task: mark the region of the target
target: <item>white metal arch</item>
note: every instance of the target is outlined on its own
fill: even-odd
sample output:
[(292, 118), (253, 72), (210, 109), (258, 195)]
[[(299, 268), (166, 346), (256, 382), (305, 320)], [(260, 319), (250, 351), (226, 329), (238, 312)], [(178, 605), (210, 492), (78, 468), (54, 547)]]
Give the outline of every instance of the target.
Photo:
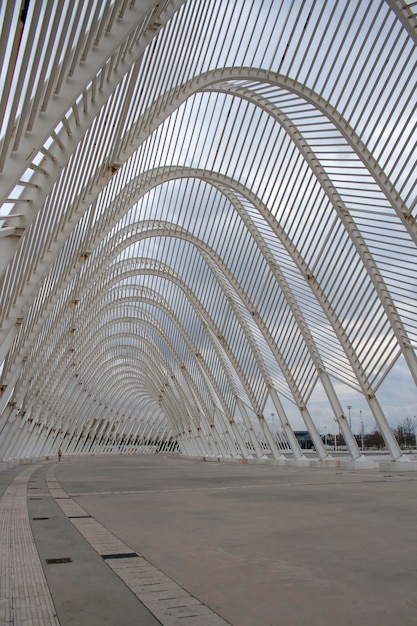
[[(409, 351), (410, 353), (412, 352), (410, 351)], [(407, 344), (406, 343), (406, 345), (407, 345)], [(406, 351), (407, 353), (407, 350)], [(414, 369), (415, 369), (415, 368), (414, 367)]]
[[(205, 179), (211, 182), (230, 186), (233, 190), (245, 195), (263, 214), (265, 219), (269, 221), (271, 226), (292, 255), (296, 261), (304, 275), (311, 277), (312, 273), (299, 259), (299, 255), (286, 234), (282, 232), (271, 217), (266, 207), (262, 209), (258, 199), (253, 197), (251, 193), (241, 185), (217, 174), (205, 171), (203, 174)], [(397, 458), (399, 455), (398, 447), (390, 432), (385, 419), (376, 400), (375, 395), (366, 379), (363, 372), (361, 374), (358, 368), (357, 357), (354, 350), (349, 347), (349, 341), (346, 337), (342, 339), (346, 349), (351, 351), (352, 357), (351, 362), (356, 364), (356, 371), (362, 377), (361, 384), (362, 388), (367, 395), (367, 398), (379, 424), (383, 430), (387, 438), (391, 443), (393, 453)], [(330, 318), (331, 308), (326, 301), (327, 299), (320, 289), (311, 278), (308, 278), (309, 283), (318, 289), (319, 300), (322, 304), (326, 303), (325, 310), (337, 331), (338, 336), (344, 336), (344, 331), (337, 319), (337, 315), (333, 313), (333, 318)], [(200, 172), (195, 172), (179, 168), (178, 170), (169, 169), (168, 174), (171, 179), (175, 176), (200, 176)], [(161, 173), (157, 171), (154, 177), (161, 183)], [(143, 191), (143, 186), (137, 187)]]
[[(185, 368), (176, 352), (175, 347), (158, 324), (151, 324), (151, 321), (142, 314), (130, 317), (119, 317), (115, 321), (107, 321), (102, 327), (101, 325), (91, 344), (94, 355), (96, 351), (94, 345), (103, 341), (103, 333), (126, 322), (132, 327), (132, 331), (137, 327), (138, 329), (145, 330), (148, 326), (157, 332), (158, 336), (162, 338), (163, 342), (168, 348), (176, 363), (176, 372), (178, 377), (178, 371), (184, 373)], [(188, 378), (183, 384), (185, 389), (189, 389), (190, 393), (184, 395), (191, 395), (191, 400), (201, 406), (203, 414), (208, 414), (209, 409), (193, 380)], [(102, 380), (107, 378), (107, 374), (102, 368), (105, 363), (101, 359), (97, 363), (97, 369), (100, 375), (89, 382), (94, 384), (94, 388), (100, 389)], [(111, 333), (111, 341), (125, 338), (129, 343), (129, 338), (133, 338), (136, 336), (134, 332), (120, 332)], [(87, 360), (87, 356), (81, 353), (78, 361), (80, 369), (83, 369), (83, 361)], [(146, 332), (144, 337), (141, 335), (141, 341), (150, 344), (150, 337)], [(159, 358), (167, 367), (170, 361), (163, 359), (158, 349), (157, 354)], [(153, 349), (149, 351), (149, 359), (151, 354), (156, 351), (156, 344), (152, 343)], [(123, 375), (126, 369), (122, 365)], [(109, 393), (109, 389), (107, 389), (107, 394)]]
[[(60, 3), (30, 3), (28, 15), (20, 14), (21, 2), (3, 4), (0, 10), (3, 96), (0, 103), (0, 176), (2, 204), (0, 219), (0, 458), (54, 451), (65, 433), (70, 451), (111, 450), (111, 444), (136, 430), (126, 417), (138, 388), (138, 411), (143, 411), (142, 441), (157, 436), (167, 415), (184, 453), (232, 455), (264, 450), (281, 462), (281, 454), (262, 412), (270, 401), (280, 417), (295, 459), (302, 456), (279, 395), (294, 397), (302, 412), (319, 380), (355, 459), (359, 454), (333, 383), (335, 379), (362, 392), (394, 459), (403, 458), (375, 394), (401, 355), (417, 384), (417, 319), (414, 306), (417, 253), (415, 166), (416, 13), (411, 2), (364, 0), (354, 3), (308, 0), (300, 4), (285, 0), (262, 0), (256, 13), (248, 0), (221, 1), (179, 0), (128, 6), (123, 0), (79, 0)], [(156, 350), (134, 387), (138, 356), (123, 372), (115, 347), (142, 325), (144, 353)], [(190, 366), (171, 383), (158, 409), (158, 381), (180, 370), (188, 349)], [(319, 459), (327, 458), (316, 424), (307, 412), (306, 419)], [(121, 310), (116, 304), (138, 289), (147, 290), (147, 297)], [(98, 380), (91, 357), (77, 339), (83, 337), (104, 368)], [(120, 326), (111, 323), (111, 315), (120, 315)], [(83, 367), (74, 378), (74, 363)]]
[[(144, 236), (149, 237), (162, 236), (179, 237), (192, 243), (200, 249), (209, 267), (217, 274), (216, 269), (220, 269), (221, 273), (218, 277), (219, 282), (223, 283), (222, 289), (227, 293), (228, 287), (222, 279), (222, 275), (228, 280), (264, 335), (271, 350), (274, 354), (292, 392), (308, 427), (320, 456), (324, 459), (327, 455), (309, 414), (303, 398), (289, 369), (277, 346), (273, 341), (264, 325), (260, 324), (258, 317), (255, 313), (255, 308), (244, 292), (234, 276), (213, 249), (197, 239), (191, 234), (177, 226), (173, 228), (168, 224), (154, 219), (150, 224), (143, 222), (139, 225), (138, 234), (133, 238), (132, 233), (134, 226), (129, 227), (131, 239), (124, 240), (122, 247), (129, 245)], [(343, 412), (339, 403), (338, 408), (340, 412), (336, 417), (340, 420), (344, 435), (354, 457), (359, 457), (360, 453), (357, 444), (348, 431)], [(229, 299), (231, 308), (235, 309), (235, 312), (246, 335), (250, 338), (251, 332), (244, 318), (235, 307), (229, 290)], [(270, 388), (274, 386), (264, 363), (261, 368)], [(261, 354), (256, 348), (256, 343), (251, 342), (251, 346), (260, 365), (263, 361)], [(112, 246), (113, 253), (118, 254), (118, 246)], [(336, 396), (335, 391), (330, 399)], [(213, 329), (217, 335), (219, 330)], [(205, 318), (208, 312), (204, 312)]]
[[(188, 175), (188, 172), (187, 173)], [(218, 180), (218, 177), (217, 178)]]
[[(189, 351), (189, 357), (201, 372), (200, 386), (204, 388), (206, 396), (210, 397), (213, 388), (225, 413), (232, 419), (231, 408), (227, 403), (223, 393), (216, 380), (211, 374), (210, 369), (204, 359), (197, 360), (196, 355), (197, 346), (190, 339), (180, 324), (178, 318), (172, 320), (172, 311), (166, 306), (150, 298), (136, 298), (121, 296), (118, 300), (116, 305), (107, 302), (102, 308), (97, 307), (98, 316), (104, 316), (107, 311), (117, 316), (117, 323), (131, 320), (138, 325), (142, 322), (153, 326), (163, 338), (165, 343), (170, 346), (171, 353), (175, 352), (175, 348), (155, 316), (139, 305), (148, 303), (159, 308), (163, 308), (166, 315), (173, 321)], [(89, 335), (96, 334), (98, 326), (92, 324), (84, 328), (77, 337), (77, 342), (80, 346), (89, 344)], [(187, 383), (193, 387), (194, 395), (198, 396), (200, 404), (204, 406), (205, 402), (199, 389), (191, 377)], [(84, 376), (87, 386), (92, 384), (93, 372), (89, 372), (89, 364), (87, 355), (85, 355), (86, 364)], [(179, 359), (179, 365), (180, 369), (186, 369), (183, 359)], [(123, 318), (117, 314), (119, 307), (124, 315), (131, 314)], [(129, 308), (121, 307), (124, 300), (130, 304)], [(81, 353), (78, 363), (81, 370), (83, 357)], [(209, 407), (206, 407), (205, 415), (210, 415)], [(106, 320), (105, 325), (115, 323)], [(229, 384), (233, 384), (233, 380), (229, 378)], [(208, 378), (210, 386), (206, 383)], [(135, 305), (132, 305), (132, 299)]]
[[(108, 289), (110, 284), (116, 284), (121, 280), (125, 280), (129, 276), (137, 276), (139, 268), (134, 269), (129, 271), (125, 271), (122, 275), (118, 270), (117, 267), (113, 269), (113, 274), (112, 283), (106, 281), (105, 288)], [(209, 317), (207, 311), (199, 313), (204, 320), (206, 324)], [(218, 336), (219, 332), (211, 323), (212, 328), (213, 336)], [(194, 297), (194, 306), (199, 305), (198, 300), (197, 302)], [(231, 358), (236, 367), (237, 362), (235, 358)], [(187, 288), (188, 297), (190, 297), (191, 291)], [(141, 267), (147, 265), (147, 261), (143, 262)], [(267, 375), (265, 367), (264, 368), (264, 375)], [(54, 371), (56, 372), (58, 368), (54, 367)], [(91, 352), (91, 346), (90, 344), (89, 353)], [(245, 332), (249, 333), (248, 328)], [(157, 273), (158, 269), (153, 272)], [(171, 281), (173, 276), (170, 276)], [(230, 357), (230, 351), (229, 353), (229, 359)], [(42, 387), (45, 385), (42, 383)], [(93, 360), (96, 361), (95, 357)], [(223, 348), (225, 347), (223, 344)], [(68, 366), (69, 369), (69, 363)], [(259, 408), (258, 411), (259, 414)]]
[[(410, 212), (405, 210), (406, 222), (410, 225), (415, 225), (415, 220), (410, 219)], [(342, 119), (340, 119), (340, 130), (346, 133), (348, 128), (345, 121)], [(305, 86), (301, 85), (297, 85), (299, 93), (305, 92), (304, 93), (308, 92)], [(318, 106), (319, 97), (314, 98), (314, 94), (310, 95), (311, 99), (314, 100), (315, 106)], [(290, 83), (292, 89), (295, 89), (295, 83), (287, 80), (283, 82), (285, 84)], [(353, 146), (358, 146), (361, 142), (359, 140), (351, 142)], [(324, 106), (328, 103), (323, 103), (323, 110), (327, 112), (328, 106)], [(367, 159), (368, 163), (371, 164), (373, 163), (373, 159)], [(211, 77), (211, 82), (214, 82), (211, 76), (208, 81), (208, 84), (210, 84), (210, 79)], [(338, 113), (334, 113), (333, 117), (336, 119)], [(240, 76), (244, 79), (247, 76), (244, 74)], [(364, 156), (362, 154), (361, 158), (364, 160)], [(381, 181), (383, 176), (380, 176)], [(239, 68), (240, 72), (243, 71)], [(158, 106), (156, 110), (159, 110)], [(204, 80), (204, 77), (201, 78)], [(340, 118), (340, 114), (338, 117)], [(398, 195), (397, 198), (398, 201)]]
[[(413, 355), (412, 351), (410, 351), (406, 350), (406, 354), (410, 354), (411, 355), (410, 358), (414, 358)], [(402, 342), (406, 345), (407, 345), (407, 342)], [(415, 371), (415, 367), (414, 366), (413, 371)], [(358, 249), (360, 249), (359, 247)]]

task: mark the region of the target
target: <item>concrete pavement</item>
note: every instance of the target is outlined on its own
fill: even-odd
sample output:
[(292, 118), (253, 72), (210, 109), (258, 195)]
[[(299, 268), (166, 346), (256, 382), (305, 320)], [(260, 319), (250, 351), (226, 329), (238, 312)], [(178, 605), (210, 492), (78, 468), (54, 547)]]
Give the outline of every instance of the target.
[[(0, 597), (5, 624), (122, 625), (199, 626), (230, 623), (236, 626), (298, 626), (319, 625), (413, 626), (417, 625), (417, 473), (409, 472), (352, 471), (204, 462), (160, 455), (69, 458), (0, 473), (2, 534), (13, 538), (27, 515), (39, 562), (27, 577), (43, 578), (42, 593), (50, 595), (53, 609), (50, 622), (19, 620), (31, 618), (31, 608), (39, 605), (40, 590), (26, 598), (27, 612), (19, 615), (13, 610), (25, 602), (21, 591), (2, 585)], [(10, 564), (10, 542), (2, 541), (0, 551), (0, 580), (15, 579), (18, 572), (25, 571), (25, 563)], [(71, 558), (65, 563), (49, 563), (47, 559)], [(8, 489), (16, 490), (18, 481), (20, 494), (8, 494)], [(20, 510), (18, 519), (13, 518), (11, 511)], [(18, 593), (18, 600), (4, 596)]]

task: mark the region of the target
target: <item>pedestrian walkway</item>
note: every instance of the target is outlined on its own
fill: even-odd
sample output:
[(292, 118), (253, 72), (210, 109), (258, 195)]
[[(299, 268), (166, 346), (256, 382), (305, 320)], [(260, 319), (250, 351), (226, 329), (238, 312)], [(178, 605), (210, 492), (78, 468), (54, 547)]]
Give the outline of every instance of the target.
[(54, 468), (48, 468), (46, 475), (47, 485), (51, 494), (67, 517), (90, 545), (101, 557), (125, 584), (164, 626), (178, 626), (178, 621), (186, 619), (185, 624), (204, 626), (225, 626), (226, 622), (183, 589), (171, 579), (149, 563), (140, 555), (104, 527), (72, 499), (61, 487), (55, 477)]
[(113, 626), (208, 626), (231, 624), (235, 626), (303, 626), (311, 624), (347, 626), (354, 624), (415, 626), (417, 610), (416, 561), (417, 473), (391, 474), (374, 471), (355, 472), (204, 462), (159, 455), (70, 458), (13, 469), (0, 474), (0, 625)]
[(42, 568), (38, 553), (34, 544), (28, 516), (27, 499), (27, 484), (35, 468), (33, 466), (24, 470), (17, 476), (6, 490), (0, 501), (0, 624), (49, 624), (57, 626), (59, 624)]

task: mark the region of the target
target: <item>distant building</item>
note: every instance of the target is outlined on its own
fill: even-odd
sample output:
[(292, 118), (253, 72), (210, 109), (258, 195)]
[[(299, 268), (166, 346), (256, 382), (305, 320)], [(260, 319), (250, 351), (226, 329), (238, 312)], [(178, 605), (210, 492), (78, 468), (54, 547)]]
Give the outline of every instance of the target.
[(301, 448), (302, 449), (313, 449), (314, 445), (309, 432), (307, 431), (294, 431), (294, 433), (298, 441)]

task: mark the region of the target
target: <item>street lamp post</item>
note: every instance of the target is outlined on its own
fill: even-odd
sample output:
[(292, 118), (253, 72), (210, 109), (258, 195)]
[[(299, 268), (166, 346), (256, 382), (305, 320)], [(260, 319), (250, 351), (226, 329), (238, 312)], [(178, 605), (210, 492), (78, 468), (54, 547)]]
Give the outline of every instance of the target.
[(352, 407), (353, 406), (349, 405), (347, 407), (349, 414), (349, 424), (351, 430), (351, 411)]
[(362, 410), (360, 410), (360, 418), (361, 436), (361, 450), (365, 449), (364, 448), (364, 424), (362, 418)]
[(417, 419), (415, 415), (414, 416), (414, 420), (415, 424), (414, 429), (414, 436), (415, 440), (414, 445), (417, 450)]

